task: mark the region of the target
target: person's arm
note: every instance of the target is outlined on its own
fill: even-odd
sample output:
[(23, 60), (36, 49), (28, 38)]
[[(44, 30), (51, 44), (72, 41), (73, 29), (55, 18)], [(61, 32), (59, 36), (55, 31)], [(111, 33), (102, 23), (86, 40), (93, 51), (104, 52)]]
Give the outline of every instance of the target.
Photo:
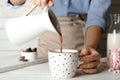
[(105, 19), (106, 13), (110, 5), (111, 1), (112, 0), (91, 0), (90, 7), (88, 13), (86, 25), (85, 41), (85, 45), (83, 49), (81, 50), (80, 57), (80, 61), (82, 61), (85, 63), (83, 64), (82, 64), (78, 67), (83, 69), (81, 70), (86, 73), (96, 73), (98, 71), (97, 66), (99, 65), (100, 61), (100, 57), (101, 57), (99, 52), (96, 49), (98, 45), (100, 39), (103, 31), (105, 31)]
[(100, 26), (94, 25), (90, 27), (89, 27), (86, 33), (85, 43), (85, 47), (91, 47), (95, 49), (97, 48), (98, 44), (102, 34), (102, 28)]
[(11, 3), (13, 5), (20, 5), (24, 3), (25, 3), (26, 0), (8, 0), (10, 4)]
[(89, 46), (88, 47), (90, 46), (95, 49), (96, 49), (100, 39), (102, 32), (103, 31), (104, 33), (105, 29), (105, 21), (106, 13), (111, 3), (111, 0), (91, 0), (90, 7), (88, 13), (86, 25), (86, 35), (85, 46)]

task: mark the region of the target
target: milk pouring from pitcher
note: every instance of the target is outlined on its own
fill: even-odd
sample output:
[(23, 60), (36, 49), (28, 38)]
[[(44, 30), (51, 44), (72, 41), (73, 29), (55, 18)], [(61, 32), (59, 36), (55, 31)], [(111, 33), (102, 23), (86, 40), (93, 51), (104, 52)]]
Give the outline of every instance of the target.
[(61, 32), (60, 27), (57, 19), (55, 15), (52, 11), (53, 10), (51, 10), (46, 7), (43, 9), (43, 13), (38, 15), (34, 15), (28, 16), (37, 6), (36, 5), (32, 7), (29, 12), (25, 14), (27, 15), (25, 16), (14, 18), (8, 19), (6, 23), (6, 32), (9, 39), (11, 43), (12, 43), (19, 46), (22, 45), (27, 42), (37, 37), (38, 36), (43, 34), (44, 32), (48, 31), (57, 32), (60, 36)]

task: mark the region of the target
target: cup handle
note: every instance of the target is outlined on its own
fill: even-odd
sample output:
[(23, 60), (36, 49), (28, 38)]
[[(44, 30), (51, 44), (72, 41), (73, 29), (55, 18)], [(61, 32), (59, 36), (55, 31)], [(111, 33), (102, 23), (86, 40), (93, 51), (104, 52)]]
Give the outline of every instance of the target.
[[(81, 61), (80, 61), (78, 56), (78, 62), (77, 67), (81, 64), (85, 63)], [(82, 52), (80, 51), (82, 50), (78, 51), (78, 53)]]
[(81, 71), (83, 69), (79, 68), (79, 65), (85, 63), (78, 60), (77, 69), (77, 70)]
[(82, 62), (78, 60), (78, 65), (85, 63), (83, 62)]

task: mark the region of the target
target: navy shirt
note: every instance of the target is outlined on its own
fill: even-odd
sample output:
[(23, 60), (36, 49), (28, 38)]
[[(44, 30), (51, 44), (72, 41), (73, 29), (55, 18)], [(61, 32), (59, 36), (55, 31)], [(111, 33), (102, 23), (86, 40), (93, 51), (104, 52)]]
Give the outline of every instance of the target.
[[(87, 14), (87, 18), (86, 27), (87, 28), (93, 25), (97, 25), (103, 28), (104, 30), (105, 28), (105, 19), (106, 13), (111, 3), (111, 0), (53, 0), (54, 4), (54, 7), (51, 7), (51, 8), (56, 15), (57, 16), (73, 16), (77, 14)], [(12, 7), (17, 7), (21, 5), (16, 5), (18, 6), (14, 6)], [(6, 0), (7, 2), (9, 1), (7, 0)], [(8, 4), (11, 6), (9, 3)]]

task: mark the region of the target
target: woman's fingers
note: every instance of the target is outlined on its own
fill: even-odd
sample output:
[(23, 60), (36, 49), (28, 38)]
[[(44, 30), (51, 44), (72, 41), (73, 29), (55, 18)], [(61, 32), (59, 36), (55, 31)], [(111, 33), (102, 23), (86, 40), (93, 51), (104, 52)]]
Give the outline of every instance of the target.
[(79, 60), (83, 62), (83, 64), (81, 64), (77, 67), (81, 69), (83, 69), (81, 70), (85, 73), (95, 73), (99, 70), (97, 70), (97, 66), (100, 64), (100, 60), (101, 56), (100, 53), (95, 50), (96, 49), (90, 48), (83, 48), (81, 51)]
[(52, 0), (49, 0), (48, 5), (49, 6), (51, 7), (55, 5), (54, 4)]
[(52, 0), (30, 0), (30, 2), (36, 5), (41, 6), (41, 8), (43, 8), (48, 5), (48, 6), (52, 7), (54, 5)]
[(91, 48), (89, 49), (86, 48), (82, 49), (82, 50), (80, 54), (80, 61), (82, 61), (86, 63), (88, 62), (95, 61), (99, 61), (101, 57), (100, 53), (99, 53), (95, 50)]
[(92, 53), (91, 55), (87, 55), (83, 57), (80, 58), (80, 61), (82, 61), (86, 63), (94, 61), (100, 61), (100, 57), (99, 53)]
[(47, 4), (48, 6), (48, 0), (42, 0), (40, 1), (40, 5), (43, 9)]
[(90, 68), (88, 69), (93, 68), (97, 67), (100, 62), (101, 61), (95, 61), (93, 62), (85, 63), (80, 65), (79, 68), (83, 69), (87, 69)]
[(83, 69), (81, 70), (85, 73), (97, 73), (98, 69), (97, 66), (96, 68), (88, 69)]

